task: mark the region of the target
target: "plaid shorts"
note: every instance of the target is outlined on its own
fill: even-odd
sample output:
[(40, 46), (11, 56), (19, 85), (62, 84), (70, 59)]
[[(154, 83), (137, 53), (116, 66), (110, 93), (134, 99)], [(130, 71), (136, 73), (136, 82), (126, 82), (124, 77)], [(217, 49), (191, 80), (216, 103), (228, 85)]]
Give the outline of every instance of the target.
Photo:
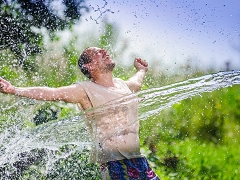
[(111, 161), (101, 165), (101, 172), (103, 180), (160, 180), (150, 167), (145, 157), (140, 158), (126, 159), (115, 161)]

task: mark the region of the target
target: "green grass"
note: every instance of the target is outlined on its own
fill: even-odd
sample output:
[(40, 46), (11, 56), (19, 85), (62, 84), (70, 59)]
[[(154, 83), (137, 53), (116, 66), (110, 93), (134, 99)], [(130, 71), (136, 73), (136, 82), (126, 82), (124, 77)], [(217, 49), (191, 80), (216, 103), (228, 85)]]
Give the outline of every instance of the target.
[(239, 103), (239, 85), (204, 94), (182, 101), (163, 111), (159, 114), (151, 117), (146, 120), (141, 122), (140, 136), (143, 153), (147, 156), (158, 175), (163, 179), (217, 179), (226, 180), (239, 179), (240, 175), (240, 138)]
[(239, 151), (240, 147), (239, 144), (225, 145), (218, 145), (211, 143), (201, 143), (195, 140), (187, 139), (180, 141), (176, 141), (169, 143), (170, 142), (165, 143), (163, 142), (156, 145), (157, 151), (155, 154), (151, 154), (151, 153), (147, 155), (148, 159), (152, 162), (156, 172), (162, 179), (222, 179), (238, 179), (240, 175), (240, 168)]

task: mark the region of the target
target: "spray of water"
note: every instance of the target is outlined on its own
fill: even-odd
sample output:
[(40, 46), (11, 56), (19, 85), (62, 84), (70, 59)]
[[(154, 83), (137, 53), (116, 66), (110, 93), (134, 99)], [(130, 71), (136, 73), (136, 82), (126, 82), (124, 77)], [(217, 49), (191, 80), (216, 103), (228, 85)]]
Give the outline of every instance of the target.
[[(19, 126), (12, 126), (4, 130), (1, 130), (0, 139), (0, 167), (5, 165), (7, 163), (13, 163), (20, 159), (19, 155), (25, 152), (31, 152), (35, 149), (48, 149), (47, 157), (48, 156), (46, 169), (51, 169), (54, 162), (61, 158), (67, 157), (76, 150), (80, 152), (90, 148), (92, 144), (91, 139), (85, 125), (81, 113), (80, 115), (62, 120), (55, 120), (33, 128), (16, 128)], [(137, 94), (139, 98), (140, 105), (139, 110), (139, 120), (146, 120), (150, 117), (171, 106), (176, 103), (188, 98), (198, 95), (200, 95), (204, 92), (210, 92), (220, 88), (223, 88), (231, 86), (235, 84), (240, 84), (240, 71), (233, 71), (229, 72), (221, 72), (200, 77), (158, 88), (154, 88), (142, 91)], [(28, 116), (29, 112), (25, 111), (21, 111), (21, 107), (27, 106), (28, 111), (32, 112), (35, 108), (28, 108), (37, 105), (36, 101), (21, 100), (1, 109), (3, 112), (11, 110), (13, 108), (19, 107), (19, 111), (16, 112)], [(59, 155), (54, 154), (53, 152), (66, 144), (71, 144), (75, 147), (72, 151), (68, 151), (67, 153)], [(110, 107), (113, 104), (117, 104), (114, 102), (109, 104)], [(117, 102), (125, 102), (118, 99)], [(27, 102), (36, 102), (34, 103), (25, 103)], [(11, 118), (16, 118), (16, 116)]]
[(196, 78), (177, 83), (162, 87), (158, 88), (153, 88), (148, 90), (142, 91), (138, 93), (141, 103), (139, 113), (140, 114), (139, 119), (143, 120), (148, 118), (148, 117), (158, 113), (164, 109), (170, 107), (174, 104), (188, 98), (198, 95), (200, 95), (205, 92), (211, 92), (218, 89), (227, 87), (231, 86), (235, 84), (240, 84), (240, 71), (233, 71), (229, 72), (220, 72), (215, 74), (211, 74)]

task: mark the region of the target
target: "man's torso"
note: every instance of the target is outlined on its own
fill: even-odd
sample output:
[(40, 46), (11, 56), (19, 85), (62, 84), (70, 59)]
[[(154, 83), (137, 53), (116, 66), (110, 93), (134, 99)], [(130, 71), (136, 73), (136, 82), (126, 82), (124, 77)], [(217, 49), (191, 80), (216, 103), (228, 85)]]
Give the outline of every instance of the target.
[(93, 156), (92, 154), (92, 161), (96, 161), (102, 163), (113, 160), (117, 160), (127, 158), (131, 158), (140, 157), (139, 136), (138, 138), (139, 123), (137, 119), (138, 104), (136, 95), (132, 94), (128, 87), (123, 81), (119, 79), (115, 79), (115, 88), (106, 88), (91, 82), (85, 82), (80, 84), (85, 90), (89, 100), (92, 108), (94, 109), (85, 111), (86, 119), (87, 124), (93, 136), (95, 143), (95, 151)]

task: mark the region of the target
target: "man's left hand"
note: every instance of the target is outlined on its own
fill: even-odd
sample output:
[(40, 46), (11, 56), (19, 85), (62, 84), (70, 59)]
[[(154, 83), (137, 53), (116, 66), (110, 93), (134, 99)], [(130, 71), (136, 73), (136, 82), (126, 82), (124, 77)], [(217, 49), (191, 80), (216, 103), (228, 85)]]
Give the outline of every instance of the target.
[(138, 71), (141, 70), (145, 70), (147, 73), (148, 69), (148, 63), (144, 60), (141, 58), (135, 58), (134, 62), (134, 66)]

